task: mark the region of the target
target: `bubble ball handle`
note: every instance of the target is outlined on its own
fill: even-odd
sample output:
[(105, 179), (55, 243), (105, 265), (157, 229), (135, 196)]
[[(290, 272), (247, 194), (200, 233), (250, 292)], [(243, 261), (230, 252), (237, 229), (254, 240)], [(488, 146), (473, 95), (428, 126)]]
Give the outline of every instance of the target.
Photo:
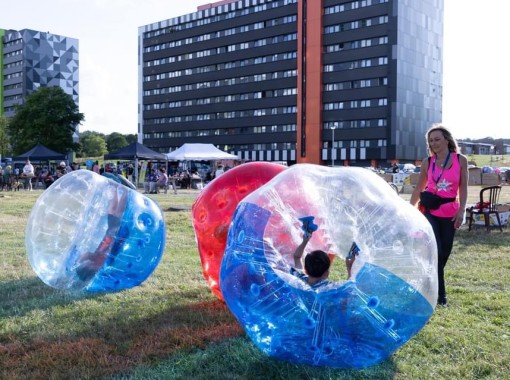
[(302, 222), (302, 230), (304, 231), (304, 235), (306, 238), (310, 237), (312, 233), (316, 231), (318, 228), (318, 224), (317, 226), (314, 222), (313, 224), (314, 216), (305, 216), (307, 217), (302, 217), (298, 219)]

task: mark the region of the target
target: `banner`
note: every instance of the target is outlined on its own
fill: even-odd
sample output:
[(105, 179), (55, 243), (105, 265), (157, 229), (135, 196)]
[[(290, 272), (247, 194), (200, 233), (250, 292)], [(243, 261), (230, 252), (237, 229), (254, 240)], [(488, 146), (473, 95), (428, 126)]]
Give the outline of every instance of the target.
[(140, 172), (139, 175), (139, 179), (138, 183), (143, 183), (145, 179), (146, 172), (148, 163), (147, 161), (142, 161), (141, 166)]

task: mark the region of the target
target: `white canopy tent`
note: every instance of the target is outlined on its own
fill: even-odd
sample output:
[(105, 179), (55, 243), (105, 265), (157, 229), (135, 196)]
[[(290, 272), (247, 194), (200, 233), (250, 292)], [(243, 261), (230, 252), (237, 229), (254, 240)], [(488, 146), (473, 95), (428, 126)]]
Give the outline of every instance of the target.
[(192, 161), (211, 160), (234, 159), (236, 160), (240, 158), (235, 155), (224, 152), (217, 148), (212, 144), (188, 143), (184, 143), (181, 147), (174, 151), (166, 154), (169, 161)]

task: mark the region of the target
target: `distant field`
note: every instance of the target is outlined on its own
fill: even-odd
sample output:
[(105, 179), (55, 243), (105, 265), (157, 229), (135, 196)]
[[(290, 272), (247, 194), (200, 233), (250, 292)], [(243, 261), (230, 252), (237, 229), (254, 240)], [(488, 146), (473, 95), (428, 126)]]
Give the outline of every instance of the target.
[(510, 167), (510, 155), (467, 155), (469, 163), (475, 162), (478, 167), (488, 166), (495, 167)]

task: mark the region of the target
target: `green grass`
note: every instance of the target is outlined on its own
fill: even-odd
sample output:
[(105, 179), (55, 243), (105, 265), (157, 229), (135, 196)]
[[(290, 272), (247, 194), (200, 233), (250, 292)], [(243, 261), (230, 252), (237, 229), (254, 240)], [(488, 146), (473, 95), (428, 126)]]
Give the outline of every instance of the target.
[[(510, 231), (487, 233), (482, 227), (470, 232), (464, 227), (459, 231), (446, 273), (447, 285), (451, 306), (446, 309), (438, 308), (425, 328), (383, 363), (360, 371), (313, 367), (279, 361), (266, 357), (252, 344), (226, 306), (212, 295), (203, 278), (189, 210), (167, 211), (182, 206), (191, 206), (197, 193), (192, 190), (184, 193), (152, 196), (164, 211), (167, 227), (167, 242), (163, 259), (151, 277), (139, 287), (116, 293), (94, 295), (59, 291), (44, 285), (33, 272), (26, 258), (24, 244), (24, 228), (31, 208), (42, 191), (26, 192), (0, 192), (0, 379), (65, 379), (100, 378), (127, 379), (497, 379), (510, 378)], [(510, 186), (505, 186), (500, 199), (510, 202)], [(473, 186), (470, 190), (470, 201), (475, 202), (480, 188)]]
[(478, 167), (488, 166), (495, 167), (510, 167), (510, 155), (467, 155), (469, 162), (475, 162)]

